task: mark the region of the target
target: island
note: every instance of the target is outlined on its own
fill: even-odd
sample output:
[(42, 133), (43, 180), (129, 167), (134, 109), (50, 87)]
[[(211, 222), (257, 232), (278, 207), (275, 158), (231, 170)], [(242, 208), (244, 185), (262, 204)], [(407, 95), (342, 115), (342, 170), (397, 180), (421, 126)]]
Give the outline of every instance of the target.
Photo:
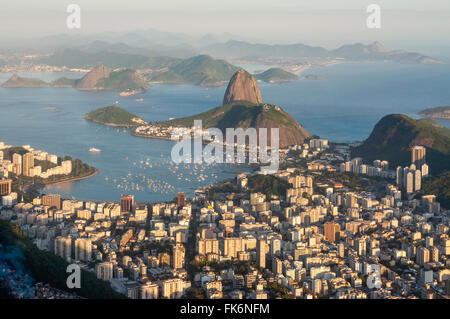
[(450, 120), (450, 106), (438, 106), (440, 107), (435, 107), (426, 109), (419, 112), (418, 114), (422, 116), (432, 118), (439, 119), (443, 119)]
[(257, 80), (266, 82), (271, 83), (286, 82), (290, 82), (294, 81), (298, 79), (298, 76), (292, 73), (286, 71), (281, 68), (270, 68), (264, 72), (256, 74), (254, 76)]
[(108, 126), (127, 127), (134, 127), (148, 124), (143, 119), (119, 107), (115, 106), (108, 106), (103, 108), (92, 111), (85, 115), (85, 119), (96, 123)]
[(21, 77), (16, 74), (13, 74), (7, 81), (2, 84), (2, 87), (7, 88), (31, 87), (44, 87), (49, 86), (49, 84), (39, 79), (31, 78), (25, 78)]
[(133, 92), (133, 94), (141, 93), (150, 87), (149, 83), (136, 70), (130, 69), (124, 69), (112, 70), (104, 65), (100, 65), (94, 68), (80, 79), (72, 79), (65, 77), (57, 79), (49, 83), (39, 79), (21, 77), (15, 74), (5, 82), (1, 86), (7, 88), (30, 87), (73, 87), (82, 91), (106, 91), (129, 92)]

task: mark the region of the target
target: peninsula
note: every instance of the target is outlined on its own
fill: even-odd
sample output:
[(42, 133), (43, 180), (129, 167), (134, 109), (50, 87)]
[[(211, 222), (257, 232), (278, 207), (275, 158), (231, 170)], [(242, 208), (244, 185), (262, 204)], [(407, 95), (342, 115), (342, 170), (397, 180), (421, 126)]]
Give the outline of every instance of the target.
[(432, 118), (439, 119), (443, 119), (450, 120), (450, 106), (438, 106), (440, 107), (435, 107), (426, 109), (419, 112), (418, 114), (422, 116)]
[[(177, 127), (183, 127), (191, 129), (195, 120), (202, 120), (203, 128), (205, 129), (215, 127), (224, 131), (228, 128), (235, 128), (240, 127), (244, 129), (253, 128), (257, 129), (266, 128), (269, 133), (271, 128), (279, 128), (279, 148), (285, 148), (291, 145), (301, 144), (312, 135), (307, 131), (279, 106), (263, 103), (260, 90), (254, 77), (244, 70), (239, 70), (232, 77), (229, 83), (224, 96), (223, 105), (202, 113), (190, 116), (149, 125), (139, 126), (132, 133), (133, 135), (143, 137), (163, 139), (170, 139), (173, 129)], [(271, 138), (269, 135), (267, 143), (271, 144)]]
[(85, 119), (93, 122), (108, 126), (129, 127), (133, 127), (148, 124), (143, 119), (119, 107), (115, 106), (108, 106), (103, 108), (92, 111), (85, 115)]

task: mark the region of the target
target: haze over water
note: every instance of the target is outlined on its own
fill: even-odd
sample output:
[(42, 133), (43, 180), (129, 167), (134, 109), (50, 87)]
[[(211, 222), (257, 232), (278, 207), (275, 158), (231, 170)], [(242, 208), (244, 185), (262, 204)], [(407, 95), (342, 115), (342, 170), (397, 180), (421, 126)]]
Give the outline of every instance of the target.
[[(180, 190), (192, 195), (193, 189), (233, 175), (246, 167), (218, 166), (205, 168), (181, 165), (176, 171), (170, 161), (170, 154), (173, 142), (133, 137), (126, 130), (103, 126), (84, 120), (84, 115), (90, 111), (118, 102), (118, 105), (148, 121), (160, 121), (199, 113), (221, 104), (226, 87), (207, 88), (188, 85), (153, 85), (146, 93), (133, 97), (119, 97), (118, 92), (81, 92), (71, 88), (20, 88), (14, 89), (0, 88), (0, 140), (11, 145), (29, 145), (61, 156), (68, 155), (79, 158), (100, 170), (100, 174), (85, 180), (48, 187), (45, 192), (58, 192), (65, 196), (86, 200), (118, 200), (121, 193), (133, 193), (138, 201), (172, 200)], [(327, 67), (306, 70), (303, 74), (317, 74), (324, 80), (311, 80), (301, 79), (292, 83), (269, 84), (259, 82), (264, 102), (280, 105), (311, 133), (338, 142), (361, 140), (367, 138), (376, 122), (385, 115), (393, 113), (403, 113), (416, 118), (419, 111), (425, 108), (450, 104), (450, 68), (448, 64), (434, 65), (424, 65), (377, 63), (346, 63)], [(63, 76), (77, 78), (82, 74), (54, 74), (19, 74), (28, 77), (37, 77), (48, 81)], [(137, 191), (135, 185), (147, 185), (150, 178), (157, 186)], [(9, 78), (11, 74), (0, 74), (1, 84)], [(89, 153), (91, 147), (101, 148), (101, 153)], [(203, 182), (197, 179), (200, 174), (208, 175)], [(449, 128), (450, 121), (438, 121)], [(139, 103), (134, 99), (143, 97), (144, 101)], [(147, 160), (152, 167), (145, 164)]]

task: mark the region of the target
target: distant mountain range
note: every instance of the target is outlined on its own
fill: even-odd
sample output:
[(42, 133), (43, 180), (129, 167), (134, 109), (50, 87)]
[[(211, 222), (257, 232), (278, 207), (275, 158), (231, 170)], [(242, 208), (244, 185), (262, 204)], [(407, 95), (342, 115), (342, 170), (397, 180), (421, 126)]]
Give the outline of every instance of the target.
[(68, 48), (59, 50), (52, 55), (36, 59), (34, 62), (40, 64), (45, 64), (60, 67), (87, 69), (103, 64), (113, 68), (140, 68), (145, 67), (147, 62), (148, 62), (150, 57), (139, 54), (123, 53), (108, 51), (88, 52), (77, 49)]
[(439, 61), (420, 54), (403, 50), (388, 51), (381, 43), (377, 42), (367, 45), (359, 43), (342, 46), (334, 50), (328, 50), (322, 47), (309, 46), (301, 43), (284, 45), (254, 44), (241, 41), (229, 41), (225, 43), (218, 43), (210, 45), (204, 48), (202, 52), (215, 56), (229, 58), (246, 58), (248, 59), (260, 57), (295, 58), (340, 58), (353, 61), (388, 61), (406, 63), (439, 63)]
[(352, 154), (353, 157), (361, 157), (367, 161), (372, 161), (376, 159), (389, 160), (392, 169), (399, 165), (408, 167), (411, 163), (411, 157), (410, 150), (412, 146), (421, 145), (426, 147), (426, 161), (430, 167), (430, 171), (433, 175), (437, 175), (446, 170), (450, 170), (450, 129), (443, 127), (438, 123), (430, 119), (422, 119), (416, 120), (401, 114), (392, 114), (384, 117), (376, 124), (368, 139), (364, 141), (362, 145), (353, 149)]
[(69, 45), (59, 49), (49, 55), (39, 57), (33, 60), (34, 63), (51, 65), (61, 67), (65, 66), (71, 68), (91, 68), (100, 64), (113, 68), (120, 67), (142, 69), (148, 68), (157, 69), (172, 67), (184, 59), (199, 55), (209, 55), (215, 58), (232, 59), (258, 60), (268, 58), (303, 60), (338, 59), (349, 61), (387, 61), (403, 63), (439, 63), (440, 61), (418, 53), (401, 50), (388, 51), (379, 41), (366, 45), (360, 43), (342, 46), (334, 50), (328, 50), (322, 47), (309, 46), (301, 43), (284, 45), (255, 44), (247, 42), (231, 40), (223, 43), (215, 43), (204, 46), (200, 45), (196, 47), (184, 44), (168, 47), (161, 45), (145, 46), (145, 41), (138, 46), (132, 46), (124, 42), (117, 42), (95, 41), (77, 46)]

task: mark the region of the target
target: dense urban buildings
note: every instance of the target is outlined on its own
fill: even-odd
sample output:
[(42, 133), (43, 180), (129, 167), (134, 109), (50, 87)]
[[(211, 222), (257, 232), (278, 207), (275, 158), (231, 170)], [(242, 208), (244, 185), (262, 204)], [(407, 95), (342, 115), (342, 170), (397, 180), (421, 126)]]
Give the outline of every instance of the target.
[[(257, 172), (240, 173), (234, 180), (221, 182), (213, 188), (206, 187), (197, 189), (193, 198), (188, 198), (181, 191), (172, 202), (136, 203), (133, 195), (122, 195), (119, 203), (82, 201), (49, 194), (36, 197), (30, 202), (23, 202), (11, 189), (11, 179), (3, 178), (0, 182), (2, 205), (0, 218), (17, 224), (39, 249), (50, 251), (71, 263), (76, 263), (96, 274), (97, 278), (108, 282), (115, 291), (134, 299), (182, 298), (230, 298), (234, 299), (297, 298), (311, 299), (318, 298), (353, 299), (364, 298), (447, 298), (450, 275), (450, 261), (449, 214), (431, 193), (416, 197), (427, 174), (423, 174), (425, 150), (412, 151), (413, 164), (392, 170), (387, 161), (380, 159), (367, 165), (362, 157), (350, 159), (348, 146), (340, 145), (331, 150), (327, 140), (314, 139), (307, 143), (291, 147), (281, 152), (282, 166), (274, 176), (262, 175)], [(374, 266), (380, 267), (380, 288), (369, 288), (367, 282)], [(286, 185), (282, 192), (254, 190), (255, 185)], [(17, 155), (14, 162), (21, 163)]]

